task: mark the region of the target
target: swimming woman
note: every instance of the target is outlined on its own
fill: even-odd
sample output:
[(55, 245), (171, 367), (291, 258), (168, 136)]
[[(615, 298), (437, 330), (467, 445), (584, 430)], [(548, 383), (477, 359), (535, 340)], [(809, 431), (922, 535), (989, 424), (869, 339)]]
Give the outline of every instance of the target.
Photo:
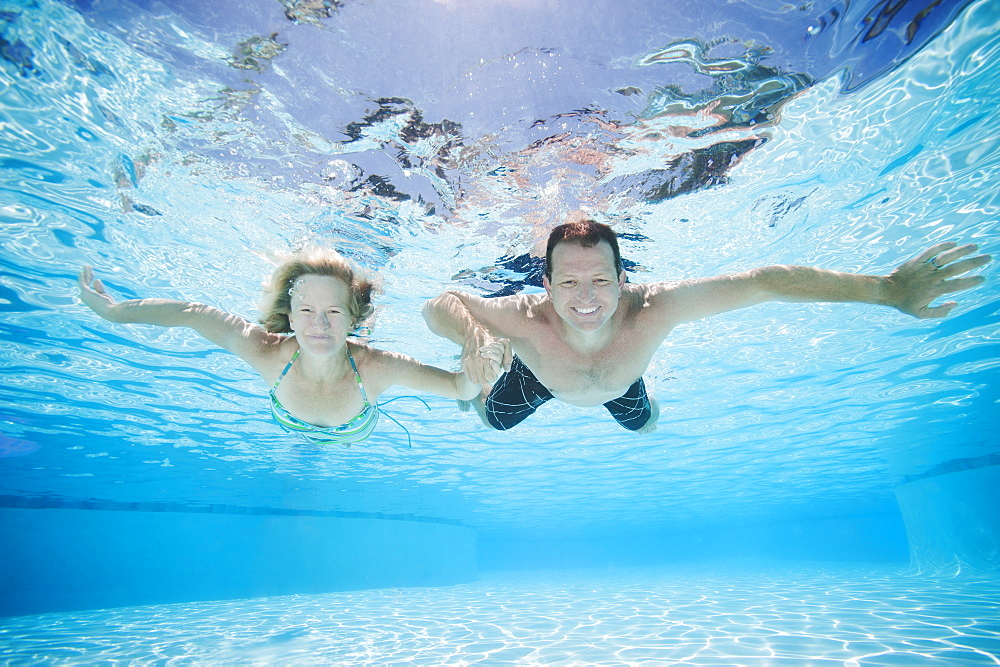
[[(205, 304), (164, 299), (143, 299), (115, 302), (99, 279), (95, 280), (90, 267), (84, 267), (79, 276), (80, 296), (84, 303), (109, 322), (189, 327), (211, 342), (245, 360), (271, 388), (270, 398), (273, 417), (285, 430), (300, 434), (313, 443), (349, 445), (365, 440), (376, 426), (380, 411), (375, 401), (390, 386), (397, 385), (449, 398), (470, 399), (478, 395), (483, 387), (469, 381), (463, 372), (455, 373), (421, 363), (406, 355), (377, 349), (349, 337), (374, 310), (371, 302), (372, 284), (335, 251), (312, 247), (291, 257), (275, 270), (261, 305), (261, 326)], [(496, 364), (502, 361), (502, 346), (483, 350)]]

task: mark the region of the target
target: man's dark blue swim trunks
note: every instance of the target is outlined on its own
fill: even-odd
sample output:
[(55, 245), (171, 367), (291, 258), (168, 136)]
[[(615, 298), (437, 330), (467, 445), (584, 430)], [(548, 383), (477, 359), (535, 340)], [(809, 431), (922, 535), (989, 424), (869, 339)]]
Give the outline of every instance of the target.
[[(487, 419), (494, 428), (500, 430), (507, 430), (518, 424), (535, 411), (543, 403), (554, 397), (539, 381), (517, 356), (513, 356), (510, 370), (501, 376), (486, 399), (485, 406)], [(651, 406), (642, 377), (631, 385), (624, 395), (615, 400), (604, 403), (605, 407), (624, 428), (635, 431), (643, 427), (651, 417)]]

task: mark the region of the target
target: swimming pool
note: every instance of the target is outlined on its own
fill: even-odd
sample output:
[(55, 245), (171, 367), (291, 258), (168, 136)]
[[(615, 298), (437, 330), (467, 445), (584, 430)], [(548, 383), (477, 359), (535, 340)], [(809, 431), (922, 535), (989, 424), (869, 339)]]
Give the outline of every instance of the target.
[[(997, 436), (995, 267), (947, 321), (918, 321), (868, 305), (770, 304), (685, 326), (672, 334), (645, 375), (664, 410), (657, 433), (642, 438), (624, 432), (600, 410), (550, 403), (514, 432), (490, 432), (448, 400), (396, 401), (389, 410), (410, 429), (414, 447), (388, 419), (362, 449), (322, 451), (287, 436), (268, 419), (265, 389), (245, 365), (186, 331), (105, 324), (75, 301), (75, 272), (88, 262), (119, 297), (159, 296), (207, 302), (251, 318), (274, 252), (305, 242), (324, 241), (379, 275), (382, 285), (371, 342), (444, 367), (456, 367), (458, 348), (426, 331), (419, 306), (446, 288), (503, 295), (539, 289), (537, 245), (552, 224), (579, 207), (615, 226), (631, 282), (695, 278), (780, 262), (881, 274), (941, 239), (980, 243), (990, 253), (997, 218), (996, 11), (991, 2), (802, 6), (757, 1), (692, 8), (643, 2), (593, 3), (584, 13), (565, 3), (414, 2), (249, 3), (7, 2), (0, 13), (3, 111), (3, 437), (0, 448), (4, 508), (12, 512), (111, 513), (163, 517), (207, 516), (381, 520), (476, 532), (482, 576), (518, 569), (579, 567), (599, 569), (778, 559), (874, 561), (929, 575), (995, 576)], [(961, 655), (972, 661), (996, 653), (996, 627), (974, 624), (993, 645)], [(54, 594), (43, 611), (81, 608)]]

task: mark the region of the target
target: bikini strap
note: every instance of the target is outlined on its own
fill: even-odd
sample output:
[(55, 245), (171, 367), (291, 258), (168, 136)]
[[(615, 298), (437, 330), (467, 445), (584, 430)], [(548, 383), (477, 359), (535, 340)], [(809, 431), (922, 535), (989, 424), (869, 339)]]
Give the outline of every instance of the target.
[(369, 401), (359, 372), (349, 346), (345, 345), (350, 363), (355, 374), (356, 380), (359, 386), (360, 392), (366, 407), (371, 405)]
[(296, 349), (290, 360), (279, 375), (271, 389), (271, 391), (273, 394), (276, 390), (280, 382), (292, 366), (294, 362), (299, 355), (299, 349)]

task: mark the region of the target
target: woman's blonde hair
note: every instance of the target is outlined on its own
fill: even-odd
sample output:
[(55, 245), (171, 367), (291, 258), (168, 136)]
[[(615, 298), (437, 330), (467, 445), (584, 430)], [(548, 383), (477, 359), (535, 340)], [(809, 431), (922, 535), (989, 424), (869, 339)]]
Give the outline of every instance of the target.
[(260, 308), (262, 325), (270, 333), (290, 333), (291, 298), (297, 281), (304, 276), (312, 275), (333, 277), (342, 280), (349, 288), (350, 300), (347, 305), (356, 327), (375, 310), (370, 301), (375, 286), (364, 274), (338, 253), (331, 249), (313, 246), (300, 250), (278, 266), (265, 286)]

